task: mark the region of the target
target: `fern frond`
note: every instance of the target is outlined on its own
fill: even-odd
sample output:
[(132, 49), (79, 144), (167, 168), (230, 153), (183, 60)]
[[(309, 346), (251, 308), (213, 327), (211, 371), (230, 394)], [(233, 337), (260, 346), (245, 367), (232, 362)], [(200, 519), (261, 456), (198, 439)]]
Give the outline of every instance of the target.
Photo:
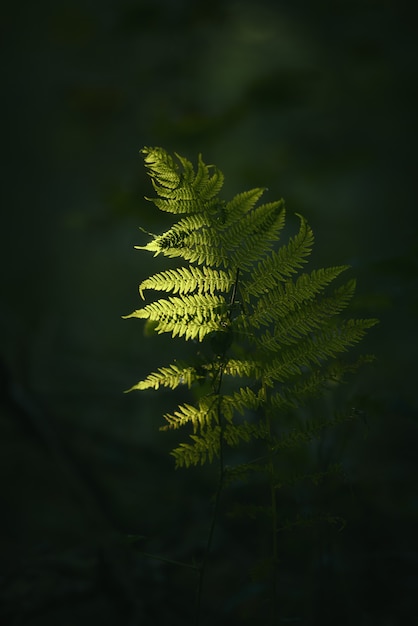
[(213, 424), (216, 423), (218, 416), (218, 400), (216, 396), (205, 396), (200, 398), (197, 407), (192, 405), (187, 404), (179, 405), (178, 410), (171, 414), (165, 414), (164, 417), (167, 423), (166, 425), (161, 427), (160, 430), (166, 430), (177, 429), (187, 424), (191, 424), (193, 428), (194, 433), (205, 430), (210, 430)]
[(242, 442), (249, 443), (252, 439), (252, 432), (247, 428), (243, 428), (243, 424), (237, 425), (229, 424), (224, 428), (223, 435), (223, 440), (231, 447), (236, 447)]
[[(295, 409), (306, 404), (308, 400), (318, 397), (329, 387), (335, 376), (337, 369), (341, 378), (345, 370), (342, 365), (338, 370), (336, 363), (328, 368), (318, 368), (310, 372), (301, 379), (293, 383), (289, 382), (278, 391), (271, 394), (270, 399), (272, 407), (282, 410), (291, 409)], [(350, 371), (348, 365), (346, 371)]]
[(236, 195), (231, 201), (226, 204), (224, 211), (225, 218), (224, 219), (224, 224), (227, 225), (235, 223), (247, 214), (252, 209), (253, 209), (257, 202), (266, 190), (262, 188), (255, 188)]
[(175, 156), (180, 163), (182, 167), (182, 185), (186, 187), (193, 184), (195, 177), (195, 173), (193, 165), (188, 159), (182, 156), (175, 152)]
[(242, 415), (246, 409), (256, 410), (260, 405), (264, 403), (266, 399), (263, 387), (256, 393), (249, 387), (245, 386), (236, 391), (231, 395), (223, 395), (221, 403), (222, 413), (227, 421), (231, 421), (235, 411), (236, 411)]
[(274, 486), (275, 489), (281, 489), (285, 487), (290, 487), (302, 482), (310, 482), (316, 486), (323, 482), (325, 478), (343, 473), (343, 466), (339, 463), (337, 464), (332, 464), (324, 471), (310, 473), (297, 475), (293, 475), (285, 477), (281, 477)]
[(348, 269), (348, 266), (338, 266), (314, 270), (308, 274), (303, 274), (294, 282), (288, 279), (285, 283), (276, 285), (276, 287), (261, 295), (258, 300), (251, 318), (251, 323), (256, 326), (265, 325), (282, 318), (294, 312), (302, 304), (311, 300), (344, 271)]
[(178, 188), (181, 182), (181, 178), (178, 167), (175, 163), (173, 158), (163, 149), (158, 147), (154, 148), (149, 148), (145, 147), (141, 151), (144, 156), (144, 162), (148, 170), (149, 175), (156, 191), (162, 193), (166, 190), (174, 190)]
[(266, 258), (258, 262), (252, 272), (250, 280), (246, 280), (241, 284), (241, 288), (247, 299), (249, 295), (257, 296), (274, 288), (282, 281), (289, 278), (300, 270), (307, 261), (307, 257), (310, 255), (314, 241), (313, 233), (303, 216), (299, 216), (301, 221), (299, 232), (296, 236), (290, 239), (287, 245), (281, 246), (278, 251), (274, 251)]
[(205, 336), (213, 331), (225, 331), (225, 313), (229, 308), (222, 296), (206, 294), (196, 294), (157, 300), (123, 318), (125, 319), (134, 318), (147, 319), (158, 323), (155, 329), (158, 333), (171, 332), (173, 336), (184, 336), (186, 340), (191, 339), (198, 339), (202, 341)]
[(145, 156), (144, 160), (154, 188), (160, 198), (151, 199), (161, 210), (173, 213), (188, 213), (199, 212), (206, 206), (210, 206), (210, 202), (219, 192), (223, 185), (224, 178), (222, 173), (215, 167), (204, 164), (200, 155), (196, 175), (190, 161), (183, 157), (176, 155), (181, 167), (161, 148), (145, 148), (141, 151)]
[[(245, 422), (239, 425), (227, 424), (223, 429), (218, 425), (214, 425), (210, 428), (202, 427), (200, 434), (196, 434), (190, 435), (190, 439), (194, 442), (192, 444), (182, 443), (170, 453), (175, 457), (176, 463), (176, 467), (204, 464), (207, 460), (212, 461), (215, 456), (219, 456), (220, 444), (221, 437), (229, 447), (236, 447), (242, 441), (249, 443), (253, 438), (266, 438), (266, 433), (265, 428), (259, 424), (250, 424)], [(197, 415), (192, 412), (192, 407), (187, 406), (177, 417), (180, 422), (189, 423), (197, 419)], [(207, 419), (206, 412), (203, 416), (203, 420)], [(174, 428), (179, 427), (184, 424), (180, 424)]]
[(192, 444), (182, 443), (170, 453), (175, 459), (175, 466), (176, 468), (193, 466), (206, 463), (207, 461), (212, 462), (215, 457), (219, 456), (220, 442), (220, 434), (221, 430), (219, 426), (216, 426), (201, 435), (190, 435), (190, 439), (194, 442)]
[(127, 391), (138, 390), (143, 390), (151, 388), (157, 390), (161, 387), (167, 387), (173, 389), (177, 388), (180, 384), (186, 384), (190, 388), (192, 384), (202, 378), (193, 366), (189, 366), (185, 364), (175, 363), (166, 367), (158, 368), (158, 371), (148, 375), (147, 378), (139, 382)]
[(378, 322), (373, 319), (350, 319), (339, 326), (327, 327), (313, 336), (303, 339), (294, 347), (282, 350), (279, 357), (267, 364), (264, 371), (264, 379), (267, 384), (272, 384), (273, 381), (284, 382), (295, 375), (300, 375), (303, 367), (310, 369), (312, 365), (321, 366), (324, 361), (334, 357), (339, 353), (346, 351), (348, 347), (352, 346), (359, 342), (367, 330)]
[(268, 474), (269, 470), (269, 466), (268, 463), (251, 462), (247, 463), (243, 463), (233, 466), (226, 466), (225, 469), (225, 479), (224, 477), (225, 486), (227, 486), (234, 482), (239, 481), (247, 481), (249, 475), (254, 474)]
[[(360, 367), (364, 365), (373, 363), (376, 359), (375, 355), (369, 354), (364, 354), (359, 356), (356, 360), (352, 362), (338, 361), (332, 364), (329, 369), (329, 380), (330, 384), (338, 384), (344, 382), (346, 374), (352, 374), (356, 372)], [(378, 323), (376, 319), (374, 323)]]
[(309, 442), (318, 437), (322, 431), (328, 428), (336, 426), (340, 424), (358, 419), (357, 415), (352, 411), (347, 412), (342, 412), (337, 414), (332, 418), (320, 420), (313, 420), (308, 422), (304, 425), (294, 429), (278, 437), (274, 438), (272, 450), (276, 453), (282, 450), (294, 448)]
[(229, 246), (230, 251), (228, 262), (234, 267), (238, 267), (245, 270), (250, 268), (253, 264), (255, 260), (261, 258), (271, 249), (273, 242), (277, 241), (278, 235), (283, 228), (285, 223), (285, 213), (283, 200), (271, 203), (262, 205), (248, 213), (240, 220), (234, 223), (222, 233), (222, 237), (224, 244)]
[(235, 376), (253, 378), (257, 380), (262, 376), (263, 370), (263, 364), (257, 360), (248, 358), (246, 359), (231, 359), (233, 358), (227, 360), (223, 367), (223, 372), (228, 375)]
[(200, 268), (191, 265), (188, 267), (180, 267), (176, 269), (170, 269), (154, 275), (143, 281), (139, 286), (139, 291), (142, 298), (144, 298), (143, 292), (148, 289), (184, 294), (194, 292), (213, 295), (217, 292), (228, 292), (234, 284), (235, 277), (233, 271), (227, 271), (217, 270), (204, 266)]
[[(207, 211), (203, 210), (201, 212), (188, 215), (182, 218), (175, 224), (171, 228), (165, 235), (168, 239), (171, 237), (175, 238), (175, 237), (179, 238), (185, 234), (189, 234), (194, 231), (203, 228), (210, 227), (212, 218), (210, 214)], [(168, 241), (167, 243), (161, 247), (168, 247)], [(164, 234), (160, 236), (164, 239)]]
[[(219, 169), (214, 166), (208, 166), (203, 162), (202, 155), (199, 154), (198, 161), (198, 170), (192, 184), (196, 194), (202, 202), (207, 202), (217, 197), (223, 186), (224, 180), (224, 175)], [(212, 175), (210, 175), (210, 171), (213, 171)]]
[(288, 314), (279, 318), (274, 327), (273, 331), (268, 330), (261, 334), (258, 341), (261, 347), (270, 351), (276, 352), (284, 346), (296, 342), (302, 337), (320, 328), (332, 317), (336, 315), (346, 308), (354, 294), (356, 284), (355, 280), (350, 280), (343, 286), (335, 290), (331, 296), (319, 298), (312, 301), (304, 302), (295, 310)]
[[(228, 247), (227, 242), (222, 240), (217, 230), (204, 227), (196, 229), (181, 228), (177, 225), (163, 234), (157, 236), (145, 246), (134, 246), (138, 249), (153, 252), (155, 257), (161, 253), (165, 256), (171, 258), (181, 257), (186, 260), (193, 263), (204, 264), (208, 266), (218, 266), (222, 264), (226, 267), (228, 266)], [(201, 221), (201, 215), (196, 218)]]
[(247, 443), (256, 439), (266, 439), (267, 435), (267, 432), (263, 423), (261, 422), (250, 423), (245, 421), (239, 424), (228, 423), (223, 430), (223, 440), (231, 447), (237, 447), (242, 441)]

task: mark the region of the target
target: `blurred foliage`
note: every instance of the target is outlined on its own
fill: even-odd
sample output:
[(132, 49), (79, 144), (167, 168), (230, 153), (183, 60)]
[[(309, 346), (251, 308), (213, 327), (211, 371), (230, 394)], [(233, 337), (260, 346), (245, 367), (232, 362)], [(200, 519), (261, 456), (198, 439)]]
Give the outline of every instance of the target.
[[(159, 436), (160, 415), (183, 399), (169, 395), (132, 397), (121, 392), (173, 354), (167, 338), (147, 339), (137, 324), (122, 321), (120, 316), (136, 308), (139, 296), (131, 288), (151, 273), (146, 260), (132, 249), (145, 240), (137, 226), (159, 233), (167, 227), (143, 197), (151, 192), (137, 151), (144, 145), (161, 145), (192, 157), (198, 152), (229, 174), (226, 198), (245, 188), (268, 185), (271, 198), (284, 196), (289, 212), (303, 212), (316, 232), (316, 265), (352, 263), (358, 282), (357, 313), (382, 319), (366, 349), (376, 352), (377, 364), (341, 394), (366, 414), (366, 424), (340, 433), (316, 451), (332, 462), (344, 459), (347, 483), (328, 492), (315, 491), (348, 525), (341, 533), (328, 525), (283, 534), (283, 616), (303, 624), (404, 624), (413, 605), (418, 555), (415, 533), (418, 511), (416, 444), (417, 440), (416, 354), (417, 274), (416, 222), (417, 44), (413, 4), (395, 0), (247, 1), (137, 0), (68, 0), (60, 2), (22, 0), (2, 8), (3, 146), (1, 357), (3, 361), (1, 410), (2, 444), (2, 606), (9, 624), (61, 624), (97, 620), (104, 624), (138, 623), (141, 614), (159, 623), (186, 623), (192, 582), (189, 574), (142, 558), (120, 539), (126, 532), (145, 536), (143, 551), (189, 561), (204, 540), (212, 486), (210, 471), (191, 478), (174, 472), (167, 453), (172, 442)], [(219, 533), (210, 584), (212, 605), (207, 621), (252, 623), (261, 591), (248, 575), (249, 540), (263, 542), (251, 526), (235, 527), (227, 521)], [(307, 493), (301, 488), (282, 507), (307, 507)], [(236, 593), (223, 594), (234, 566)], [(226, 543), (233, 563), (221, 559)]]

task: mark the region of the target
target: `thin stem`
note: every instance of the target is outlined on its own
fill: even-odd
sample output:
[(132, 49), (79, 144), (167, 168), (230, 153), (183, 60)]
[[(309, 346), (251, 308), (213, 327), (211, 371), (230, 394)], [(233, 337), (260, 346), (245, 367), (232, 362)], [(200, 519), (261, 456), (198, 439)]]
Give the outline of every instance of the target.
[(204, 555), (201, 565), (198, 571), (198, 581), (196, 595), (196, 616), (195, 625), (199, 626), (203, 584), (209, 555), (211, 551), (215, 527), (218, 519), (220, 498), (223, 487), (224, 477), (223, 438), (224, 425), (221, 410), (220, 390), (221, 391), (225, 353), (221, 362), (216, 393), (218, 398), (217, 420), (220, 429), (219, 434), (219, 478), (216, 493), (211, 523)]
[[(211, 523), (204, 555), (200, 568), (198, 570), (198, 579), (196, 595), (196, 614), (195, 625), (199, 626), (201, 609), (201, 604), (203, 584), (207, 566), (208, 560), (212, 547), (214, 533), (219, 513), (219, 505), (224, 482), (224, 476), (225, 472), (224, 465), (224, 421), (221, 408), (221, 392), (226, 355), (228, 348), (226, 347), (221, 355), (218, 373), (214, 378), (214, 384), (217, 380), (216, 388), (214, 392), (217, 398), (217, 421), (219, 428), (219, 478), (216, 493)], [(230, 302), (230, 307), (228, 315), (228, 321), (231, 322), (233, 307), (237, 293), (239, 273), (239, 268), (237, 268), (235, 281), (233, 287)]]
[(195, 622), (196, 626), (199, 626), (202, 593), (204, 578), (208, 561), (208, 558), (211, 551), (214, 532), (218, 517), (220, 498), (223, 486), (224, 472), (222, 455), (220, 452), (220, 474), (216, 494), (212, 518), (205, 551), (204, 557), (198, 572), (198, 582), (196, 596), (196, 618)]
[(271, 624), (275, 623), (276, 617), (276, 610), (277, 604), (276, 600), (277, 588), (277, 572), (278, 550), (277, 534), (278, 524), (277, 497), (275, 484), (274, 461), (274, 455), (272, 447), (270, 444), (272, 437), (271, 428), (272, 428), (270, 416), (268, 409), (266, 411), (266, 423), (268, 435), (268, 470), (270, 485), (270, 494), (272, 518), (271, 533), (272, 531), (272, 564), (271, 587), (272, 598), (271, 599)]

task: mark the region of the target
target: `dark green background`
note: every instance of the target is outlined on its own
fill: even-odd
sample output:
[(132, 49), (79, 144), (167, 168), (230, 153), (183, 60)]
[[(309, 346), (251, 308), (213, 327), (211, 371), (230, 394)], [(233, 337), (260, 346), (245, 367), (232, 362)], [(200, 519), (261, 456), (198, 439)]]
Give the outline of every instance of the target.
[[(194, 581), (185, 571), (140, 557), (123, 539), (127, 534), (140, 534), (139, 549), (186, 562), (199, 555), (210, 515), (211, 471), (174, 472), (168, 453), (174, 438), (158, 432), (162, 414), (184, 398), (181, 394), (122, 394), (125, 389), (183, 349), (164, 337), (146, 338), (141, 321), (120, 319), (140, 304), (136, 286), (165, 263), (132, 248), (146, 241), (137, 226), (159, 232), (172, 222), (143, 199), (151, 190), (138, 151), (143, 145), (160, 145), (194, 159), (199, 151), (226, 174), (224, 198), (254, 186), (268, 186), (267, 199), (286, 198), (291, 232), (298, 226), (294, 213), (306, 215), (316, 235), (316, 265), (351, 264), (359, 285), (356, 313), (380, 318), (381, 324), (370, 332), (362, 348), (377, 355), (377, 363), (358, 374), (346, 394), (366, 416), (366, 425), (355, 425), (329, 441), (330, 456), (345, 461), (346, 484), (329, 492), (326, 508), (345, 515), (348, 527), (339, 534), (333, 527), (283, 537), (282, 620), (303, 624), (404, 624), (413, 608), (417, 583), (418, 550), (414, 529), (418, 520), (417, 459), (418, 436), (416, 387), (417, 250), (416, 239), (417, 45), (415, 22), (406, 2), (368, 0), (193, 2), (189, 0), (46, 2), (19, 2), (2, 10), (2, 220), (1, 235), (2, 483), (2, 605), (8, 624), (143, 623), (190, 624)], [(225, 523), (220, 532), (216, 563), (205, 601), (208, 623), (258, 623), (260, 591), (247, 574), (255, 528), (239, 526), (240, 534)], [(296, 513), (305, 495), (296, 494)]]

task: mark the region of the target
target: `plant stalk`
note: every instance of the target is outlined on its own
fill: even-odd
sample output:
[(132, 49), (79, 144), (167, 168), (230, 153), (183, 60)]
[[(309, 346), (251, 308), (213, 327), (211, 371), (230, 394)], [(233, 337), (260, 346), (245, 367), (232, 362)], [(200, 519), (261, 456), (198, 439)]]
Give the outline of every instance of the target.
[[(216, 493), (211, 523), (204, 555), (200, 568), (198, 570), (198, 579), (196, 595), (196, 613), (195, 626), (199, 626), (200, 621), (202, 593), (204, 578), (209, 557), (212, 547), (214, 532), (218, 518), (220, 500), (224, 482), (224, 476), (225, 472), (224, 465), (224, 421), (221, 408), (221, 393), (224, 369), (226, 360), (226, 356), (228, 348), (225, 348), (221, 356), (218, 374), (214, 379), (214, 384), (217, 381), (215, 392), (217, 399), (217, 420), (219, 428), (219, 478)], [(228, 315), (228, 321), (231, 322), (233, 307), (236, 299), (239, 275), (239, 268), (237, 268), (235, 281), (233, 287), (230, 302), (230, 307)]]

